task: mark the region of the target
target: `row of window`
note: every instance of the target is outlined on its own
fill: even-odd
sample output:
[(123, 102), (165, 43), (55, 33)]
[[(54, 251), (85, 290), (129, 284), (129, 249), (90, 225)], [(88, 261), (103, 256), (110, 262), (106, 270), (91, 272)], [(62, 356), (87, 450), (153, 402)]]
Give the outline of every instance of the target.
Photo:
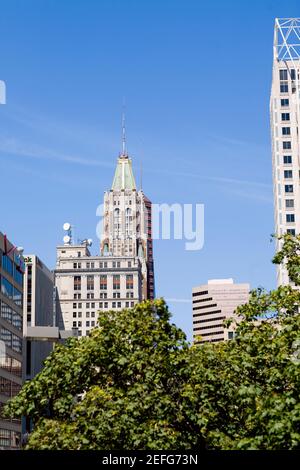
[(1, 292), (7, 297), (15, 302), (17, 306), (21, 307), (22, 305), (22, 293), (16, 288), (3, 276), (1, 276)]
[(2, 355), (1, 353), (0, 358), (0, 368), (1, 368), (17, 376), (21, 377), (22, 375), (22, 365), (20, 361), (8, 355)]
[[(123, 302), (119, 301), (112, 301), (111, 303), (107, 301), (103, 301), (105, 302), (99, 302), (99, 309), (118, 308), (122, 308), (122, 306), (125, 308), (133, 307), (136, 303), (133, 301), (127, 301)], [(77, 317), (81, 318), (82, 317), (82, 313), (81, 311), (75, 312), (77, 311), (73, 311), (73, 318)], [(89, 318), (91, 313), (91, 317), (95, 317), (95, 312), (93, 311), (91, 312), (86, 312), (86, 317)], [(78, 308), (80, 308), (81, 303), (79, 303), (77, 307)], [(73, 308), (76, 308), (76, 305), (77, 304), (73, 304)], [(111, 304), (111, 307), (108, 306)]]
[(0, 395), (3, 395), (9, 397), (13, 397), (18, 394), (22, 386), (10, 380), (0, 376)]
[[(82, 321), (73, 321), (73, 327), (76, 328), (81, 328), (82, 326)], [(95, 321), (86, 321), (85, 324), (86, 328), (89, 328), (91, 325), (91, 327), (95, 327)]]
[[(221, 328), (224, 326), (221, 324), (217, 324), (215, 325), (203, 326), (194, 328), (194, 331), (200, 331), (210, 329)], [(215, 334), (214, 331), (213, 334)]]
[(0, 429), (0, 448), (19, 448), (21, 444), (21, 433), (1, 428)]
[[(134, 292), (132, 291), (127, 291), (126, 293), (126, 297), (127, 299), (131, 299), (134, 298)], [(109, 297), (108, 296), (107, 292), (100, 292), (100, 299), (106, 299)], [(74, 293), (74, 300), (81, 300), (81, 293)], [(113, 292), (113, 298), (121, 298), (121, 293), (119, 292)], [(87, 295), (87, 299), (94, 299), (94, 293), (88, 293)], [(92, 306), (96, 303), (92, 302), (91, 305), (91, 309), (92, 308), (95, 308)], [(88, 307), (89, 303), (87, 303), (86, 307), (87, 308), (90, 308), (90, 307)], [(80, 303), (80, 307), (77, 308), (81, 308), (82, 303)]]
[[(100, 290), (106, 290), (107, 288), (107, 284), (108, 276), (106, 275), (100, 275), (99, 280), (100, 286)], [(113, 285), (113, 289), (117, 289), (118, 291), (120, 288), (120, 284), (121, 280), (120, 275), (113, 275), (112, 278)], [(86, 280), (87, 290), (94, 290), (94, 276), (92, 275), (88, 275)], [(133, 276), (134, 275), (130, 274), (126, 276), (126, 289), (133, 289)], [(81, 276), (74, 276), (74, 290), (81, 290)]]
[(215, 302), (214, 304), (204, 305), (206, 306), (193, 307), (194, 312), (196, 310), (200, 310), (209, 308), (216, 307), (217, 305)]
[(208, 291), (203, 291), (199, 292), (195, 292), (191, 295), (194, 297), (197, 296), (204, 295), (208, 294)]
[(13, 277), (16, 282), (21, 286), (23, 285), (23, 274), (20, 270), (18, 266), (5, 254), (2, 254), (1, 259), (1, 263), (2, 269), (6, 271), (11, 277)]
[(0, 300), (0, 317), (2, 318), (13, 325), (13, 326), (19, 330), (22, 330), (22, 316), (18, 313), (16, 312), (4, 302)]
[(18, 353), (22, 354), (22, 339), (10, 331), (3, 327), (0, 327), (0, 340), (4, 342), (7, 347), (9, 347)]
[(195, 300), (194, 299), (192, 303), (194, 304), (210, 301), (214, 299), (211, 297), (202, 299)]
[[(73, 265), (73, 269), (94, 269), (98, 267), (98, 265), (100, 269), (111, 268), (119, 268), (121, 267), (121, 263), (120, 261), (116, 261), (110, 262), (105, 261), (103, 262), (99, 262), (99, 264), (94, 262), (85, 262), (87, 263), (79, 262), (74, 262)], [(132, 267), (132, 261), (127, 261), (127, 267), (130, 268)]]
[(290, 75), (291, 80), (296, 80), (296, 70), (294, 69), (280, 69), (279, 72), (279, 79), (282, 80), (288, 80), (288, 75)]

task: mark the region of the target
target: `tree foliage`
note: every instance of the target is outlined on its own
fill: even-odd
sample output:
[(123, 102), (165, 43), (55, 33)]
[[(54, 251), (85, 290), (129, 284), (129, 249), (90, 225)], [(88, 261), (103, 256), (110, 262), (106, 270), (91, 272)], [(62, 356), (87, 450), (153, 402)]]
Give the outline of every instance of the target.
[[(18, 396), (11, 400), (7, 406), (7, 413), (16, 417), (23, 415), (32, 417), (35, 424), (27, 448), (34, 449), (247, 449), (300, 449), (300, 317), (298, 310), (300, 299), (299, 291), (289, 286), (282, 286), (270, 293), (260, 289), (252, 291), (249, 303), (239, 307), (235, 339), (225, 342), (189, 346), (183, 332), (170, 322), (170, 314), (164, 300), (146, 301), (128, 310), (103, 312), (99, 314), (98, 327), (94, 329), (89, 337), (69, 340), (66, 345), (57, 345), (45, 363), (43, 371), (34, 379), (24, 385)], [(274, 258), (275, 263), (285, 263), (292, 281), (299, 285), (300, 251), (300, 238), (286, 235), (284, 239), (283, 248)]]

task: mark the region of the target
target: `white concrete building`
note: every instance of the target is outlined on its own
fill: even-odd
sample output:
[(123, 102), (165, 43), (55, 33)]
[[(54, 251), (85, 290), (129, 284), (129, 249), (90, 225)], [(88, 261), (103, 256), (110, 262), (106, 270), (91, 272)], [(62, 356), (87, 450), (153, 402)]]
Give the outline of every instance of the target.
[(59, 328), (68, 330), (77, 327), (79, 336), (85, 336), (96, 324), (99, 310), (129, 308), (142, 300), (142, 278), (141, 263), (139, 258), (130, 256), (126, 257), (98, 256), (91, 256), (88, 245), (84, 243), (80, 245), (65, 244), (57, 247), (57, 263), (55, 273), (55, 282), (57, 290), (57, 305), (56, 309), (59, 323)]
[[(285, 233), (296, 234), (300, 233), (300, 188), (299, 184), (300, 168), (300, 139), (298, 125), (300, 118), (300, 89), (299, 85), (300, 63), (300, 19), (292, 18), (288, 19), (275, 19), (273, 70), (272, 85), (270, 104), (272, 148), (273, 180), (275, 226), (275, 233), (281, 235)], [(277, 270), (277, 285), (284, 285), (289, 283), (288, 272), (280, 265)], [(280, 249), (281, 242), (277, 241), (276, 250)]]
[(217, 342), (232, 339), (234, 332), (233, 325), (228, 329), (224, 327), (223, 323), (225, 319), (233, 317), (237, 306), (247, 303), (249, 297), (250, 285), (246, 283), (242, 284), (234, 284), (233, 279), (209, 280), (207, 284), (192, 288), (192, 294), (193, 322), (193, 340), (198, 343), (209, 342)]

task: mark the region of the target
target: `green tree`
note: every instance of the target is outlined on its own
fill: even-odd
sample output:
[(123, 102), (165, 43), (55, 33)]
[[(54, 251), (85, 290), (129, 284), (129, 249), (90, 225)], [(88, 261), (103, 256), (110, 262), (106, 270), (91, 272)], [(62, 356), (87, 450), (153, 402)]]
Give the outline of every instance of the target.
[[(35, 424), (27, 447), (33, 449), (237, 449), (300, 449), (300, 317), (298, 310), (300, 292), (288, 285), (269, 292), (259, 289), (252, 291), (249, 303), (238, 308), (235, 338), (230, 341), (189, 346), (183, 332), (170, 322), (170, 314), (163, 300), (146, 301), (129, 310), (100, 312), (98, 325), (90, 336), (79, 340), (72, 339), (65, 345), (58, 345), (46, 361), (43, 371), (33, 380), (25, 384), (19, 394), (7, 406), (7, 413), (14, 416), (31, 416)], [(283, 248), (274, 258), (274, 263), (285, 263), (291, 279), (296, 285), (300, 285), (300, 238), (286, 235), (284, 239)]]

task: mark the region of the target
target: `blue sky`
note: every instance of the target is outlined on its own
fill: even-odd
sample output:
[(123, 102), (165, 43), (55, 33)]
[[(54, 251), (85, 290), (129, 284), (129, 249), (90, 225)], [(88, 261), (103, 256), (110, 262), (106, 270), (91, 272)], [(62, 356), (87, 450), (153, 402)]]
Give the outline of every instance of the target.
[(272, 177), (269, 120), (269, 102), (274, 18), (300, 16), (299, 2), (293, 1), (262, 1), (126, 0), (45, 0), (1, 1), (0, 22), (0, 79), (5, 80), (7, 88), (7, 104), (0, 107), (0, 228), (14, 243), (39, 256), (52, 269), (55, 265), (55, 247), (63, 238), (62, 224), (67, 220), (76, 226), (76, 237), (94, 238), (94, 253), (98, 252), (96, 233), (96, 208), (103, 198), (103, 192), (110, 188), (121, 141), (120, 125), (123, 96), (126, 100), (127, 140), (137, 180), (141, 161), (143, 166), (143, 190), (154, 203), (203, 203), (205, 207), (205, 246), (200, 252), (185, 251), (184, 241), (156, 241), (154, 247), (157, 295), (168, 298), (174, 321), (191, 337), (192, 321), (190, 298), (192, 286), (206, 282), (210, 278), (233, 277), (236, 282), (250, 282), (252, 287), (260, 285), (270, 288), (275, 287), (275, 270), (270, 261), (274, 248), (269, 236), (273, 231)]

